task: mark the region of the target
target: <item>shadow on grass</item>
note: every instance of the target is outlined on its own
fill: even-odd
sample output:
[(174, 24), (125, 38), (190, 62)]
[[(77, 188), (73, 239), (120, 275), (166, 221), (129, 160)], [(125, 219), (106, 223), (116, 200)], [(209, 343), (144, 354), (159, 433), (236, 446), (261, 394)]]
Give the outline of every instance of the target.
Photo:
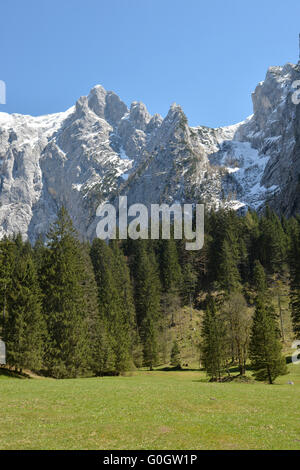
[(10, 370), (5, 368), (0, 368), (0, 378), (3, 377), (20, 379), (24, 379), (29, 378), (29, 376), (25, 374), (21, 374)]
[(286, 362), (287, 364), (291, 364), (292, 362), (292, 356), (290, 355), (288, 356), (286, 356)]
[(165, 366), (167, 367), (159, 368), (155, 369), (155, 371), (161, 372), (159, 371), (166, 372), (200, 372), (204, 370), (202, 369), (197, 369), (187, 368), (171, 367)]
[(243, 376), (239, 374), (238, 375), (234, 375), (222, 377), (220, 380), (210, 380), (208, 377), (204, 378), (203, 377), (198, 379), (199, 380), (193, 380), (193, 382), (198, 383), (212, 383), (210, 384), (230, 383), (247, 384), (251, 384), (255, 383), (255, 380), (251, 377), (247, 376)]

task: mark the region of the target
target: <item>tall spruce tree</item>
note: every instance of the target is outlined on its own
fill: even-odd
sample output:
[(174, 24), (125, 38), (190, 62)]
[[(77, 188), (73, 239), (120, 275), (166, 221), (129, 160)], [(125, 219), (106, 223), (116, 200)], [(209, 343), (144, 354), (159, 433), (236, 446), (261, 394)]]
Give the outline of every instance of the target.
[[(99, 306), (103, 321), (107, 326), (110, 338), (112, 351), (114, 352), (115, 364), (114, 370), (118, 373), (130, 368), (132, 361), (132, 333), (133, 311), (128, 311), (130, 300), (130, 291), (129, 286), (124, 285), (120, 289), (121, 279), (121, 274), (120, 257), (117, 261), (115, 253), (103, 240), (95, 239), (92, 244), (91, 251), (91, 256), (98, 288)], [(121, 256), (119, 252), (117, 257)]]
[(267, 283), (265, 271), (262, 265), (259, 260), (255, 260), (253, 270), (253, 284), (256, 291), (257, 295), (262, 296), (266, 293), (267, 287)]
[(5, 318), (7, 317), (7, 298), (10, 288), (12, 280), (15, 263), (16, 249), (16, 244), (11, 240), (4, 238), (0, 243), (0, 312), (1, 318), (0, 322), (1, 328), (3, 330)]
[(201, 354), (201, 360), (203, 363), (208, 376), (213, 380), (220, 380), (225, 368), (225, 359), (224, 355), (225, 347), (224, 349), (225, 331), (224, 324), (218, 316), (215, 302), (211, 297), (208, 301), (203, 320), (201, 335), (202, 339), (200, 348)]
[(172, 315), (172, 324), (175, 324), (175, 314), (180, 310), (182, 289), (182, 273), (178, 258), (177, 246), (173, 238), (166, 240), (160, 240), (159, 245), (159, 254), (158, 259), (160, 271), (160, 277), (162, 289), (162, 297), (164, 320), (162, 327), (165, 329), (168, 321), (168, 316)]
[(176, 244), (173, 238), (167, 240), (161, 240), (160, 245), (160, 254), (159, 258), (160, 262), (161, 280), (161, 284), (164, 292), (169, 292), (178, 293), (181, 291), (182, 281), (182, 275), (181, 268), (179, 263), (177, 249)]
[(134, 281), (134, 291), (137, 321), (139, 332), (143, 346), (144, 365), (151, 369), (156, 365), (158, 357), (158, 346), (157, 342), (159, 322), (161, 315), (160, 305), (161, 293), (161, 287), (159, 277), (158, 270), (154, 253), (148, 241), (144, 240), (137, 240), (135, 253), (131, 265)]
[(86, 243), (82, 245), (81, 257), (82, 255), (83, 277), (82, 281), (83, 291), (83, 299), (87, 315), (89, 338), (89, 359), (90, 367), (93, 373), (98, 376), (102, 376), (106, 374), (111, 374), (115, 369), (115, 356), (112, 348), (111, 341), (106, 322), (102, 317), (100, 310), (98, 292), (98, 287), (96, 281), (92, 262), (90, 256), (90, 245)]
[(258, 298), (256, 308), (253, 320), (253, 324), (251, 333), (250, 348), (250, 353), (251, 365), (254, 372), (255, 379), (259, 381), (268, 381), (271, 385), (279, 375), (283, 375), (287, 373), (287, 368), (285, 359), (282, 354), (282, 346), (279, 339), (278, 330), (274, 316), (273, 307), (267, 306), (265, 304), (261, 298)]
[(291, 234), (290, 252), (289, 257), (290, 263), (290, 302), (291, 312), (292, 318), (293, 328), (296, 338), (300, 338), (300, 229), (297, 225), (293, 230)]
[(37, 275), (30, 248), (28, 245), (23, 246), (18, 239), (18, 246), (13, 267), (12, 278), (7, 290), (6, 295), (7, 314), (4, 325), (4, 332), (3, 336), (6, 343), (7, 355), (7, 361), (9, 365), (13, 366), (18, 370), (29, 369), (37, 371), (42, 368), (45, 336), (45, 324), (41, 308), (41, 293), (39, 288)]
[(287, 239), (279, 218), (267, 207), (265, 215), (261, 217), (259, 224), (260, 235), (258, 239), (256, 248), (258, 256), (264, 267), (271, 273), (276, 272), (274, 271), (280, 272), (282, 269), (286, 260), (286, 251)]
[(84, 287), (85, 273), (85, 268), (82, 255), (82, 247), (78, 239), (71, 220), (66, 210), (63, 208), (59, 211), (57, 221), (52, 225), (48, 235), (48, 249), (43, 258), (43, 263), (41, 284), (43, 289), (43, 309), (47, 324), (48, 338), (45, 356), (45, 361), (50, 374), (56, 378), (75, 377), (87, 371), (89, 367), (89, 347), (88, 314), (86, 308)]
[(181, 359), (179, 346), (177, 341), (175, 340), (173, 343), (173, 344), (170, 357), (170, 364), (174, 367), (178, 369), (181, 369)]
[(219, 277), (218, 275), (219, 282), (222, 288), (228, 293), (232, 292), (240, 288), (240, 275), (238, 267), (237, 253), (236, 248), (236, 244), (231, 245), (229, 240), (225, 239), (222, 246), (221, 254), (221, 258), (219, 270)]
[(193, 304), (196, 289), (197, 285), (197, 275), (191, 263), (186, 263), (188, 264), (184, 265), (183, 272), (182, 293), (182, 297), (184, 305), (189, 305)]

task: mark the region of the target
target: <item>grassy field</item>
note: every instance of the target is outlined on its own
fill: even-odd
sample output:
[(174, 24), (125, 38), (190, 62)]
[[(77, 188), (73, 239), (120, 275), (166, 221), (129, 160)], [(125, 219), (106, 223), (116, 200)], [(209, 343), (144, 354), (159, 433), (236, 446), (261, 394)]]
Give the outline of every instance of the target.
[[(290, 365), (291, 375), (280, 378), (274, 386), (257, 383), (207, 383), (204, 373), (196, 371), (165, 372), (161, 371), (135, 373), (131, 376), (64, 380), (44, 379), (21, 379), (0, 375), (0, 449), (218, 449), (300, 449), (300, 366)], [(288, 380), (294, 380), (294, 386), (287, 384)]]

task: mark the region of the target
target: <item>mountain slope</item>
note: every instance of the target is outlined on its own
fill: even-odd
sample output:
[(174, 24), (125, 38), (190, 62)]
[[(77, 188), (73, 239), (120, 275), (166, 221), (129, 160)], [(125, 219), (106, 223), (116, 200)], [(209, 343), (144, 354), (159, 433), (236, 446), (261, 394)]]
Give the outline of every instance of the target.
[(300, 168), (300, 108), (292, 102), (293, 82), (300, 78), (299, 65), (287, 64), (283, 67), (270, 67), (265, 80), (259, 84), (252, 96), (254, 112), (246, 121), (232, 126), (214, 129), (203, 126), (189, 127), (186, 117), (180, 106), (173, 104), (164, 120), (160, 115), (151, 116), (143, 103), (133, 102), (129, 110), (115, 93), (106, 91), (100, 84), (93, 88), (87, 97), (81, 97), (74, 106), (65, 112), (46, 116), (37, 117), (0, 113), (0, 237), (18, 232), (34, 241), (39, 234), (44, 234), (55, 217), (58, 207), (64, 204), (73, 218), (75, 226), (83, 238), (91, 239), (95, 236), (96, 208), (101, 201), (110, 200), (114, 202), (119, 194), (127, 195), (129, 204), (136, 202), (144, 203), (205, 202), (208, 207), (255, 208), (259, 210), (267, 202), (279, 212), (290, 215), (300, 210), (299, 180)]

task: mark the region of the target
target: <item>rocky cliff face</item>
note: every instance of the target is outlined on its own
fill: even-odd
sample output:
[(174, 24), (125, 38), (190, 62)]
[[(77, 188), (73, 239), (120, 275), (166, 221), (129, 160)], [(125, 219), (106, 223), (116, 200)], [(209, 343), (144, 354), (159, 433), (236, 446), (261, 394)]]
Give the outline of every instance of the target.
[(133, 101), (129, 110), (115, 93), (106, 91), (102, 86), (95, 86), (87, 97), (81, 97), (74, 106), (65, 112), (47, 116), (37, 117), (0, 113), (0, 237), (18, 232), (34, 241), (38, 235), (46, 233), (60, 206), (65, 204), (81, 237), (92, 239), (95, 235), (96, 209), (100, 202), (108, 200), (115, 202), (119, 194), (127, 195), (129, 204), (136, 202), (144, 203), (205, 202), (208, 207), (227, 207), (237, 209), (252, 207), (259, 210), (267, 203), (288, 216), (300, 211), (300, 110), (292, 101), (293, 82), (300, 78), (299, 65), (288, 64), (283, 67), (272, 67), (268, 70), (265, 81), (259, 84), (252, 96), (254, 112), (246, 121), (232, 126), (214, 129), (203, 126), (189, 128), (186, 116), (179, 105), (173, 104), (164, 120), (160, 115), (151, 116), (143, 103)]

